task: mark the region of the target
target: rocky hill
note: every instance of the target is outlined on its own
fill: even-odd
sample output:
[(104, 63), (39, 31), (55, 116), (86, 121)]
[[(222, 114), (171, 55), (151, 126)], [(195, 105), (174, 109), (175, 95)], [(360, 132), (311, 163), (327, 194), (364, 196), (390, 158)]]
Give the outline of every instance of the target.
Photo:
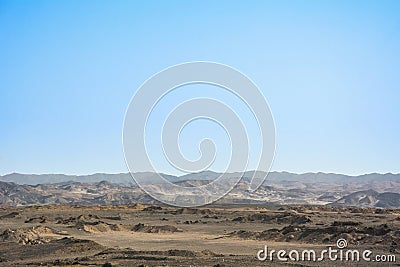
[(331, 204), (333, 206), (348, 206), (367, 207), (390, 208), (400, 208), (400, 193), (393, 193), (389, 192), (379, 193), (373, 190), (368, 190), (364, 191), (355, 192), (344, 197), (336, 201)]

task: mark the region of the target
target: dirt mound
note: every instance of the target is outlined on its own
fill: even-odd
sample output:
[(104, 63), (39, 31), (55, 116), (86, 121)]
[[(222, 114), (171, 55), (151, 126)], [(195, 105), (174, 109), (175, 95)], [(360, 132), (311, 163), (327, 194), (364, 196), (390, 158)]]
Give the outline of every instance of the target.
[(29, 228), (13, 229), (7, 229), (0, 234), (0, 240), (6, 242), (6, 241), (19, 243), (25, 245), (34, 245), (39, 244), (46, 243), (54, 239), (50, 236), (60, 234), (52, 228), (41, 226), (36, 227)]
[(181, 232), (183, 231), (174, 226), (170, 225), (155, 226), (147, 225), (140, 223), (131, 228), (133, 229), (131, 230), (135, 232), (152, 233), (168, 233)]
[(308, 216), (296, 214), (296, 213), (285, 212), (283, 213), (274, 214), (260, 213), (252, 214), (245, 216), (240, 216), (233, 219), (231, 220), (234, 222), (254, 222), (254, 221), (270, 223), (285, 224), (303, 224), (311, 222), (311, 220)]
[(366, 244), (364, 243), (375, 244), (380, 242), (383, 240), (387, 240), (387, 241), (396, 239), (400, 241), (400, 236), (394, 235), (393, 231), (389, 228), (387, 224), (383, 224), (373, 227), (345, 226), (332, 226), (324, 228), (305, 228), (297, 237), (298, 240), (300, 240), (312, 243), (320, 242), (322, 240), (323, 243), (334, 242), (340, 238), (345, 238), (349, 242), (355, 244)]
[(173, 250), (169, 250), (163, 253), (164, 255), (171, 256), (188, 257), (196, 257), (197, 255), (197, 253), (193, 251), (185, 250), (179, 250), (175, 249)]
[(26, 220), (25, 223), (46, 223), (48, 219), (48, 218), (44, 216), (39, 216), (41, 217), (33, 217)]
[(53, 245), (57, 244), (62, 246), (61, 247), (66, 249), (69, 253), (74, 252), (80, 252), (92, 250), (101, 250), (105, 248), (105, 247), (93, 241), (84, 239), (78, 239), (70, 237), (67, 237), (60, 239), (51, 242), (49, 243)]
[[(48, 242), (39, 244), (32, 246), (25, 246), (20, 249), (15, 255), (7, 255), (7, 257), (19, 259), (23, 258), (31, 260), (37, 258), (42, 258), (50, 255), (61, 258), (65, 258), (66, 255), (76, 255), (102, 251), (105, 247), (93, 241), (89, 240), (72, 238), (73, 237), (64, 237), (64, 238), (52, 240)], [(78, 262), (74, 260), (63, 266), (68, 266), (73, 265)], [(48, 266), (52, 266), (54, 265), (48, 264), (42, 264)], [(42, 265), (41, 263), (36, 265)], [(71, 260), (75, 258), (69, 259)], [(53, 262), (56, 263), (57, 266), (57, 262)]]
[(79, 223), (91, 223), (96, 222), (101, 218), (96, 215), (89, 214), (87, 215), (83, 215), (83, 214), (76, 217), (73, 217), (71, 216), (67, 218), (61, 217), (57, 217), (56, 219), (56, 223), (59, 224), (73, 225)]
[(96, 215), (89, 214), (87, 215), (81, 214), (83, 215), (79, 215), (77, 218), (78, 221), (83, 221), (87, 222), (88, 221), (93, 221), (101, 219)]
[(11, 213), (0, 216), (0, 220), (5, 219), (14, 218), (19, 215), (21, 214), (18, 212), (11, 212)]
[(212, 214), (213, 212), (212, 210), (208, 209), (204, 209), (186, 208), (181, 208), (171, 212), (176, 215), (179, 214), (192, 214), (199, 215)]
[[(121, 224), (111, 224), (100, 220), (100, 216), (89, 214), (85, 215), (83, 214), (76, 217), (62, 218), (64, 217), (58, 217), (56, 223), (61, 224), (69, 225), (69, 227), (76, 228), (84, 231), (90, 233), (97, 233), (113, 231), (130, 231), (127, 227)], [(120, 216), (103, 217), (110, 220), (121, 220)]]
[[(1, 260), (8, 264), (1, 266), (73, 266), (87, 266), (87, 264), (80, 265), (80, 260), (84, 260), (86, 256), (103, 251), (105, 247), (93, 241), (81, 239), (77, 239), (69, 237), (59, 239), (55, 239), (47, 242), (37, 242), (30, 245), (13, 245), (7, 250), (2, 250), (1, 256)], [(14, 263), (26, 260), (26, 264), (16, 264)], [(81, 254), (84, 257), (76, 257)]]
[(127, 227), (121, 224), (111, 224), (101, 221), (97, 221), (93, 222), (78, 222), (73, 226), (71, 227), (75, 227), (80, 230), (84, 230), (85, 232), (92, 233), (97, 233), (115, 231), (128, 231)]
[(126, 206), (128, 209), (133, 209), (142, 210), (148, 206), (140, 203), (136, 203), (134, 204), (130, 204)]
[(162, 207), (158, 206), (149, 206), (144, 208), (143, 207), (142, 211), (153, 211), (162, 210)]
[(359, 222), (347, 221), (334, 221), (332, 224), (332, 226), (357, 226), (363, 224)]
[(122, 216), (119, 214), (114, 216), (109, 216), (101, 217), (104, 219), (110, 220), (114, 220), (121, 221), (122, 220)]
[(390, 241), (400, 245), (400, 231), (393, 231), (385, 224), (384, 224), (373, 227), (362, 227), (351, 225), (322, 227), (324, 228), (289, 225), (280, 229), (271, 229), (260, 232), (247, 231), (243, 230), (231, 232), (228, 236), (231, 237), (237, 237), (245, 239), (266, 240), (270, 240), (282, 242), (285, 241), (297, 241), (305, 243), (330, 243), (334, 243), (340, 238), (345, 238), (349, 243), (356, 244), (373, 244)]

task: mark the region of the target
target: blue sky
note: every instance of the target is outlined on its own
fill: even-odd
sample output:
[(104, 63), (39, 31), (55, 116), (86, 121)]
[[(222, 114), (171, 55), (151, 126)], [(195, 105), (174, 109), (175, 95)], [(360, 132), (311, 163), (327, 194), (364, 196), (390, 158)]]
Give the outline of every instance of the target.
[(271, 170), (298, 172), (333, 172), (349, 174), (400, 172), (400, 15), (400, 1), (394, 1), (4, 1), (0, 1), (0, 174), (15, 172), (84, 174), (99, 172), (126, 172), (121, 138), (124, 113), (134, 92), (148, 77), (165, 68), (179, 63), (198, 60), (218, 62), (232, 66), (249, 76), (262, 90), (270, 105), (275, 119), (277, 137), (276, 156)]

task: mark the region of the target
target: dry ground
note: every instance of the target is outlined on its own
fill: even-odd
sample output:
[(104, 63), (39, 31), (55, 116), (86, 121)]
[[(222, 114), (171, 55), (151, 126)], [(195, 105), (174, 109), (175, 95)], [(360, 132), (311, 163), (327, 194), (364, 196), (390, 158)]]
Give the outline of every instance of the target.
[(356, 266), (400, 266), (396, 262), (382, 264), (375, 262), (334, 262), (327, 260), (320, 262), (299, 261), (301, 262), (258, 261), (256, 255), (267, 244), (270, 250), (313, 249), (318, 252), (330, 246), (336, 248), (336, 241), (340, 238), (347, 239), (349, 249), (371, 249), (374, 254), (395, 255), (400, 262), (400, 210), (365, 209), (316, 206), (240, 206), (236, 205), (224, 206), (212, 206), (194, 209), (151, 206), (138, 204), (128, 206), (79, 207), (71, 206), (36, 206), (20, 208), (0, 208), (0, 266), (187, 266), (272, 266), (277, 265), (300, 266), (333, 266), (337, 265)]

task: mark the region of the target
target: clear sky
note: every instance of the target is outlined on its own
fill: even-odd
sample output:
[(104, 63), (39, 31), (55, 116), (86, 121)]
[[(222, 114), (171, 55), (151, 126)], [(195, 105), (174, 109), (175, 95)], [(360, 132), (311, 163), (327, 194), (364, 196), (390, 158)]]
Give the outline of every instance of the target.
[(169, 66), (195, 60), (221, 62), (242, 71), (258, 85), (268, 100), (275, 119), (277, 136), (276, 155), (272, 169), (301, 173), (318, 171), (351, 174), (400, 172), (400, 1), (6, 1), (0, 0), (0, 174), (15, 172), (85, 174), (100, 172), (127, 172), (122, 149), (122, 127), (125, 110), (134, 92), (148, 77)]

